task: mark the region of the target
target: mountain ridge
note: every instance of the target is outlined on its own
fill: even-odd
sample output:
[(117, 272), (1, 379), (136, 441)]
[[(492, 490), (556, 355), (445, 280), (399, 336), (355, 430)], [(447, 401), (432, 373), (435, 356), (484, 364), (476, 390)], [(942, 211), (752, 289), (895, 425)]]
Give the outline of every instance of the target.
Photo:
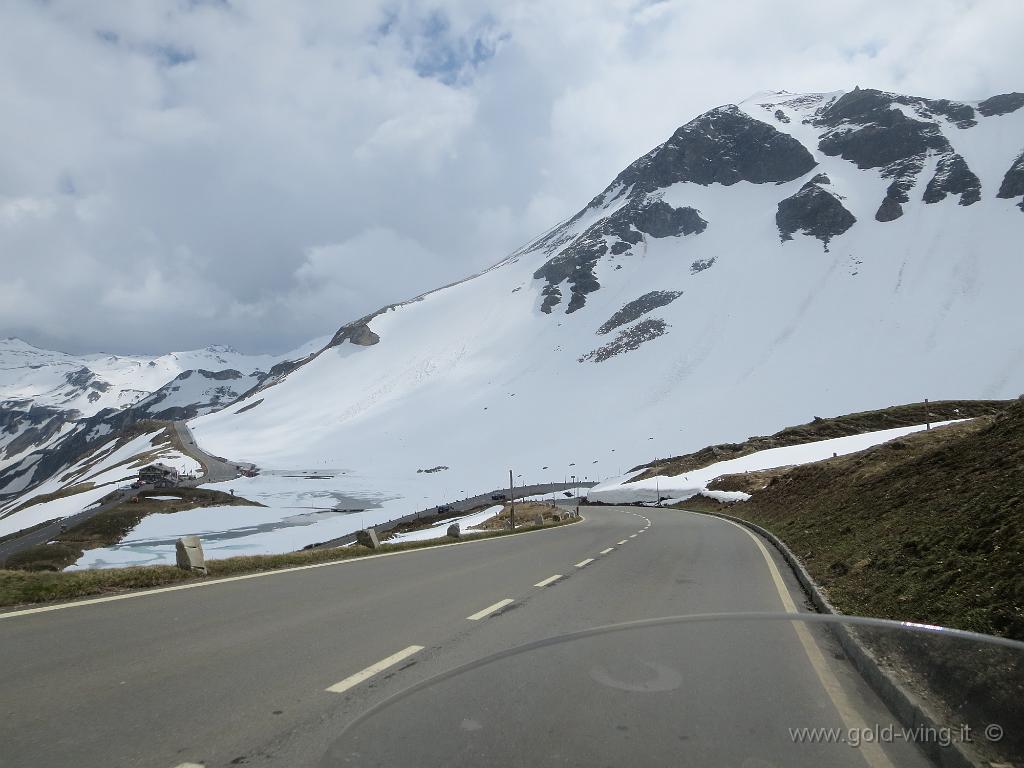
[[(818, 94), (764, 93), (698, 116), (622, 171), (584, 208), (481, 273), (346, 323), (304, 359), (280, 362), (242, 396), (189, 421), (203, 449), (276, 472), (330, 468), (341, 492), (377, 494), (381, 519), (450, 500), (462, 489), (501, 486), (511, 465), (527, 481), (608, 477), (655, 457), (809, 421), (817, 412), (846, 413), (923, 399), (1008, 398), (1020, 393), (1024, 367), (1024, 322), (1013, 310), (1024, 267), (1013, 251), (1023, 224), (1016, 197), (1024, 197), (1022, 150), (1024, 100), (1011, 93), (969, 103), (859, 89)], [(415, 469), (440, 464), (450, 469), (427, 477)]]

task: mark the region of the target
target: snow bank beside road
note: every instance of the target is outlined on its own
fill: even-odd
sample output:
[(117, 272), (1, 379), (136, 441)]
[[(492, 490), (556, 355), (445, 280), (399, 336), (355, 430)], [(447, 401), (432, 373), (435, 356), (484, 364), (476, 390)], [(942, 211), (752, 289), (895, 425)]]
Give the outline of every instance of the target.
[(498, 504), (481, 511), (460, 517), (444, 519), (427, 528), (400, 534), (388, 540), (388, 543), (401, 543), (413, 541), (421, 541), (445, 537), (449, 526), (457, 522), (463, 531), (483, 523), (502, 511), (504, 505)]
[[(589, 490), (588, 500), (609, 503), (655, 502), (658, 494), (679, 501), (701, 494), (724, 501), (744, 500), (750, 496), (739, 492), (708, 491), (707, 485), (720, 476), (810, 463), (827, 459), (833, 456), (854, 453), (906, 435), (927, 429), (925, 424), (873, 432), (821, 441), (760, 451), (734, 459), (715, 463), (706, 467), (677, 476), (659, 476), (635, 482), (627, 482), (642, 473), (642, 469), (602, 483)], [(936, 427), (955, 422), (948, 421), (931, 425)]]

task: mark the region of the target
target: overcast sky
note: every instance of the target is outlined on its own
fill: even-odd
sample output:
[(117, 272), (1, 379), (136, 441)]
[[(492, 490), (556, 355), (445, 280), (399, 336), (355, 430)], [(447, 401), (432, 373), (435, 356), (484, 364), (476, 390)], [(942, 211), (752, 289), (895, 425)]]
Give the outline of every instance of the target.
[(162, 352), (222, 343), (250, 352), (281, 352), (387, 304), (480, 270), (580, 208), (622, 169), (702, 111), (764, 90), (827, 91), (869, 86), (933, 97), (972, 99), (1024, 88), (1019, 33), (1024, 27), (1024, 4), (1018, 0), (772, 0), (631, 2), (480, 0), (468, 2), (109, 0), (7, 0), (0, 9), (0, 332), (63, 351)]

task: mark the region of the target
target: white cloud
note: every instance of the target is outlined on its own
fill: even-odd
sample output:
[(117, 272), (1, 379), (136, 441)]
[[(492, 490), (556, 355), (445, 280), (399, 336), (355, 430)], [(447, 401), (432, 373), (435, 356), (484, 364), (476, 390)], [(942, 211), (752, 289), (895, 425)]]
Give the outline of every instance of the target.
[(885, 4), (869, 0), (751, 0), (741, 3), (448, 0), (347, 3), (189, 3), (172, 0), (53, 2), (0, 5), (0, 256), (7, 301), (0, 309), (0, 331), (67, 348), (158, 351), (222, 342), (252, 351), (285, 349), (386, 303), (486, 267), (584, 204), (627, 164), (701, 111), (763, 89), (836, 90), (859, 84), (945, 98), (976, 98), (1021, 88), (1017, 33), (1024, 25), (1024, 6), (1016, 0), (916, 0)]

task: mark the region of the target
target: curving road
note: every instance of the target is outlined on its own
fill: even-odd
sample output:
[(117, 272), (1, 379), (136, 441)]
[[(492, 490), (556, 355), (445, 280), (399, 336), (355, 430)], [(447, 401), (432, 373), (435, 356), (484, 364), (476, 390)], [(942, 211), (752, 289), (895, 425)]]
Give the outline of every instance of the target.
[[(343, 729), (371, 707), (408, 687), (472, 661), (538, 640), (606, 624), (676, 615), (804, 610), (802, 593), (781, 558), (744, 529), (721, 519), (666, 509), (589, 507), (584, 522), (544, 531), (169, 590), (42, 609), (0, 613), (0, 658), (4, 658), (4, 683), (0, 690), (0, 766), (50, 765), (103, 766), (327, 766), (349, 764), (353, 749), (387, 751), (383, 764), (472, 765), (503, 763), (836, 766), (924, 765), (916, 748), (905, 743), (869, 750), (838, 746), (792, 744), (786, 728), (892, 722), (885, 709), (827, 638), (815, 636), (808, 647), (788, 623), (761, 630), (733, 622), (705, 623), (697, 634), (655, 632), (542, 653), (516, 669), (494, 667), (430, 691), (425, 701), (412, 699), (401, 718), (342, 737)], [(507, 752), (490, 755), (488, 739), (509, 742)], [(509, 705), (529, 707), (513, 720), (505, 717)], [(534, 751), (528, 760), (513, 757), (523, 745)]]
[(185, 421), (174, 421), (173, 427), (184, 451), (202, 465), (204, 472), (203, 476), (195, 481), (190, 482), (191, 485), (201, 485), (211, 483), (230, 481), (240, 476), (240, 465), (230, 462), (223, 458), (208, 453), (199, 447)]

